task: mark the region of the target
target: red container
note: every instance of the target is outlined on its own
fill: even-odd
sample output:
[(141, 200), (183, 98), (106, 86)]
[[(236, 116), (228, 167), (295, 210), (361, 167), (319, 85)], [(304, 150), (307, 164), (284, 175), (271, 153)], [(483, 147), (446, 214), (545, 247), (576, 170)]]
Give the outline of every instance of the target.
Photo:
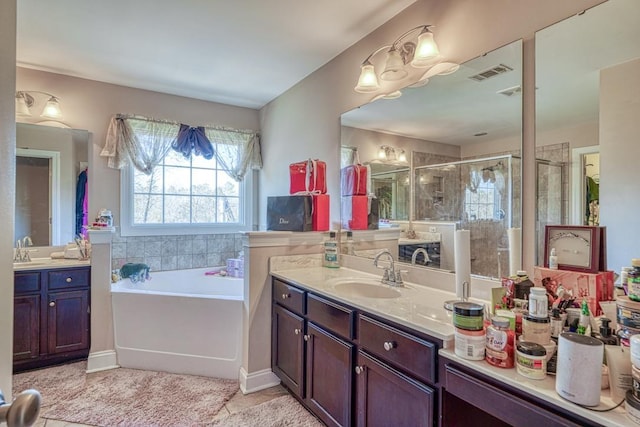
[(330, 222), (329, 220), (330, 212), (330, 196), (327, 194), (322, 194), (318, 195), (312, 195), (313, 200), (312, 223), (313, 224), (312, 229), (314, 231), (328, 231)]
[(350, 230), (367, 230), (369, 222), (369, 196), (358, 195), (358, 196), (342, 196), (341, 210), (342, 228)]
[(304, 161), (293, 163), (289, 165), (290, 181), (290, 195), (301, 194), (325, 194), (327, 190), (326, 183), (326, 163), (316, 159), (309, 159)]
[(341, 169), (341, 195), (344, 196), (363, 195), (367, 195), (367, 170), (366, 166), (358, 165), (350, 165)]

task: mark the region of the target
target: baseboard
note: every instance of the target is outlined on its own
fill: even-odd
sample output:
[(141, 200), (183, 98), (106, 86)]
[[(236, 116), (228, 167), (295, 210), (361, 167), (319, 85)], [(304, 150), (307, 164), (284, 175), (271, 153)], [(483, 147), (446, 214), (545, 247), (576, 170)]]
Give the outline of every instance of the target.
[(88, 357), (87, 366), (87, 373), (97, 372), (111, 369), (118, 368), (116, 350), (108, 350), (106, 351), (102, 351), (90, 353)]
[(266, 369), (251, 373), (247, 373), (243, 366), (240, 369), (239, 380), (240, 388), (243, 394), (253, 393), (280, 384), (280, 380), (270, 369)]

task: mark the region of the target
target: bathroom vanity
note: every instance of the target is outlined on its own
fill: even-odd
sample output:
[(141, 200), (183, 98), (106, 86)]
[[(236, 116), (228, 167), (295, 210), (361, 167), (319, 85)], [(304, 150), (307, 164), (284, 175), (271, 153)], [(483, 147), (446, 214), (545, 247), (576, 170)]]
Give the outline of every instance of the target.
[(63, 260), (35, 260), (31, 262), (14, 264), (14, 334), (13, 347), (14, 351), (13, 362), (14, 373), (87, 357), (90, 345), (90, 270), (89, 261)]
[[(306, 267), (308, 268), (272, 271), (272, 369), (286, 387), (310, 410), (328, 426), (442, 426), (467, 425), (471, 419), (474, 426), (541, 425), (550, 426), (610, 426), (633, 425), (622, 407), (608, 412), (595, 412), (561, 399), (555, 391), (555, 380), (551, 375), (542, 381), (529, 380), (517, 374), (515, 369), (496, 368), (483, 361), (469, 361), (454, 355), (453, 328), (449, 314), (442, 307), (443, 302), (456, 297), (451, 293), (407, 282), (402, 289), (380, 285), (378, 276), (347, 268)], [(605, 392), (598, 409), (614, 406)]]

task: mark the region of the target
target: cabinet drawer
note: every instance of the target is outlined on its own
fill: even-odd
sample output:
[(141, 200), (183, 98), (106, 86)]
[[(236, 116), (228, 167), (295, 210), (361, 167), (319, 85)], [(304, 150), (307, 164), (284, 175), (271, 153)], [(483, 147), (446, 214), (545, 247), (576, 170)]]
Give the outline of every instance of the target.
[(50, 290), (80, 287), (85, 287), (89, 285), (90, 281), (90, 269), (61, 269), (59, 270), (52, 270), (47, 272), (48, 276), (48, 289)]
[(40, 291), (41, 287), (41, 276), (39, 272), (31, 272), (27, 273), (14, 273), (14, 290), (15, 294), (27, 293)]
[(354, 311), (342, 306), (311, 294), (307, 294), (307, 315), (309, 320), (343, 337), (350, 339), (354, 339)]
[(404, 371), (423, 381), (435, 383), (436, 354), (437, 350), (436, 345), (420, 338), (413, 336), (395, 328), (360, 314), (358, 326), (359, 343), (362, 348)]
[(273, 279), (273, 300), (279, 304), (298, 314), (305, 314), (305, 291), (285, 283), (277, 279)]

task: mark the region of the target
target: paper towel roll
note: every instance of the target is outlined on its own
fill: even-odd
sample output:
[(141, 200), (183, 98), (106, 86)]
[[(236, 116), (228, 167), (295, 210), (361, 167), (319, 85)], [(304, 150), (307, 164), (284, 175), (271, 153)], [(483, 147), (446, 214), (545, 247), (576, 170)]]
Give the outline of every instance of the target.
[(455, 254), (454, 261), (456, 288), (456, 295), (459, 299), (463, 297), (463, 283), (466, 282), (470, 284), (471, 276), (470, 235), (470, 230), (458, 230), (455, 232), (454, 249)]
[(522, 261), (521, 228), (509, 228), (507, 230), (509, 253), (509, 276), (515, 276), (518, 270), (522, 270)]

